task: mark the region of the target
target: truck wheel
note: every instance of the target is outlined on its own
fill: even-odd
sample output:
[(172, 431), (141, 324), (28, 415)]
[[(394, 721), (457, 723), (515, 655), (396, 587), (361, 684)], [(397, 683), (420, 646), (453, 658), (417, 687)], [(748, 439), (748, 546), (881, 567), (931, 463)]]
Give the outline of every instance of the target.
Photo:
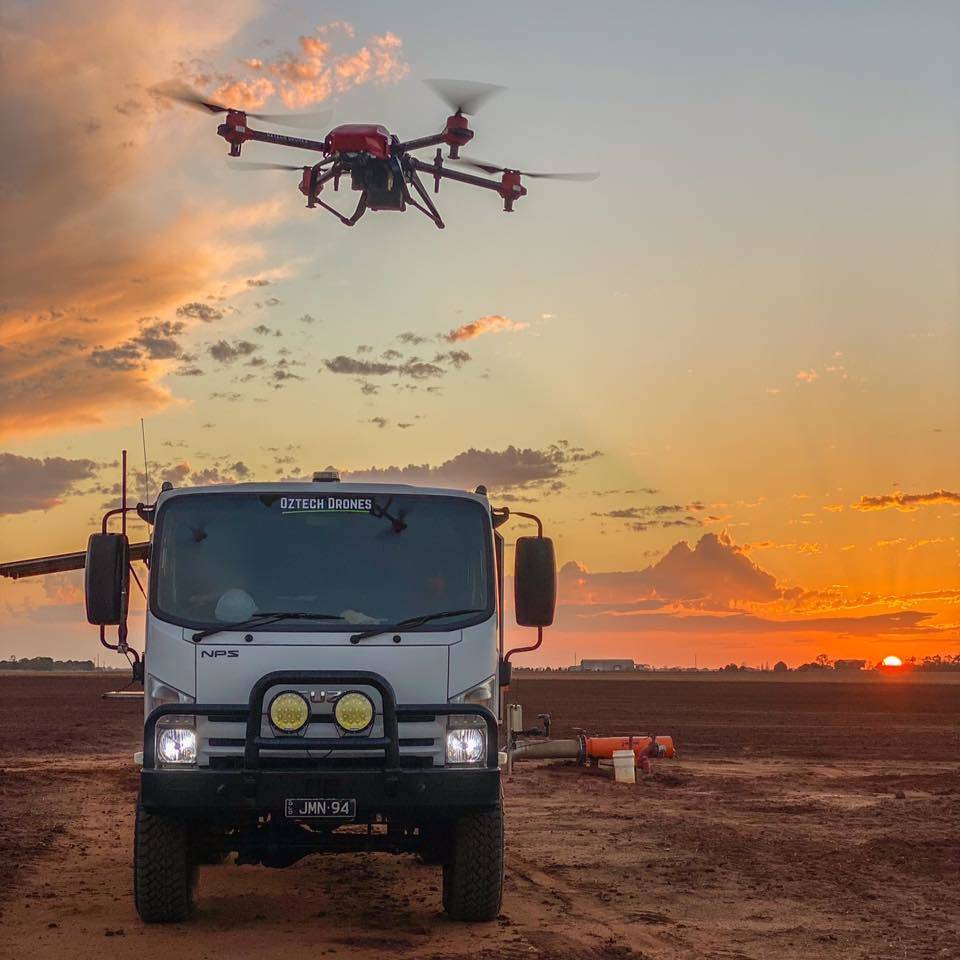
[(150, 814), (143, 809), (138, 798), (135, 825), (134, 850), (134, 893), (136, 909), (141, 919), (148, 923), (178, 922), (187, 919), (193, 906), (196, 871), (189, 844), (190, 826), (184, 821), (170, 816)]
[(495, 809), (462, 817), (456, 823), (452, 832), (452, 847), (443, 868), (443, 906), (451, 919), (463, 921), (490, 921), (497, 917), (501, 908), (504, 868), (504, 829), (502, 804)]

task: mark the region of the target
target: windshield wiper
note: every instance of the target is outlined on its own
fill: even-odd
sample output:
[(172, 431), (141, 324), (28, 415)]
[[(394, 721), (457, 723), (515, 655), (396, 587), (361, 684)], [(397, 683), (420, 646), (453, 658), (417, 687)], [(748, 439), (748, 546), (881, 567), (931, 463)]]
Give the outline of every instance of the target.
[(443, 611), (425, 614), (403, 620), (391, 625), (380, 626), (351, 636), (351, 643), (357, 643), (362, 640), (383, 634), (395, 629), (416, 627), (435, 619), (446, 617), (483, 613), (483, 609), (458, 609), (460, 610)]
[(263, 612), (241, 621), (227, 623), (199, 631), (193, 634), (192, 638), (193, 642), (198, 642), (207, 637), (223, 631), (236, 630), (255, 627), (282, 620), (293, 619), (317, 621), (329, 621), (344, 620), (342, 616), (333, 614), (297, 612)]

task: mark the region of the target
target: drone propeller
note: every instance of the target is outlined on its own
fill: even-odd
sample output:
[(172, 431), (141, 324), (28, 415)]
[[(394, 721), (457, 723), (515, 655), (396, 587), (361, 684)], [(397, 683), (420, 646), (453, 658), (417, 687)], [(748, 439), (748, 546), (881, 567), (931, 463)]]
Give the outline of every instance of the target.
[[(180, 81), (173, 80), (153, 86), (152, 91), (158, 95), (177, 101), (195, 109), (212, 113), (224, 113), (234, 108), (210, 100)], [(248, 116), (279, 126), (314, 128), (328, 123), (332, 118), (332, 111), (325, 110), (312, 113), (286, 114), (266, 114), (243, 111)]]
[(485, 83), (445, 79), (428, 79), (423, 81), (453, 110), (459, 114), (474, 115), (486, 101), (504, 89), (502, 86)]
[(459, 162), (489, 174), (510, 172), (519, 174), (524, 177), (535, 178), (541, 178), (572, 181), (592, 181), (599, 177), (599, 172), (566, 173), (539, 173), (522, 171), (504, 167), (482, 161), (465, 158), (460, 158)]

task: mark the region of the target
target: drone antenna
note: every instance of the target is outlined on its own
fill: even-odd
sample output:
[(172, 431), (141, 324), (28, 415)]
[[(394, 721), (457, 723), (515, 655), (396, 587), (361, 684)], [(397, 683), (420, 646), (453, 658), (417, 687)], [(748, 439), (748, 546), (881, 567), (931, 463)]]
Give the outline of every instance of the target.
[(149, 503), (149, 470), (147, 456), (147, 449), (146, 445), (144, 419), (140, 417), (143, 452), (144, 462), (144, 503)]

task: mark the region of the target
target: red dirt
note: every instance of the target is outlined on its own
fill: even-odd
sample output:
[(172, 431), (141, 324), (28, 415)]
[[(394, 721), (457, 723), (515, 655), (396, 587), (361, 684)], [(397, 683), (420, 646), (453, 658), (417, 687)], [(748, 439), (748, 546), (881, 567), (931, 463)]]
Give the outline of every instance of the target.
[(553, 713), (557, 736), (578, 724), (599, 733), (661, 732), (676, 736), (681, 759), (656, 764), (654, 774), (632, 787), (614, 784), (607, 773), (562, 765), (520, 765), (507, 783), (508, 875), (503, 915), (493, 924), (467, 927), (446, 921), (440, 911), (438, 869), (384, 855), (308, 859), (285, 871), (227, 865), (201, 870), (199, 910), (191, 924), (147, 928), (136, 919), (130, 889), (131, 834), (136, 771), (129, 759), (139, 745), (140, 705), (99, 700), (116, 678), (3, 675), (0, 692), (0, 956), (40, 958), (133, 957), (285, 957), (310, 954), (358, 960), (385, 956), (437, 960), (483, 956), (502, 958), (660, 958), (880, 960), (960, 957), (960, 768), (960, 686), (944, 684), (794, 683), (640, 679), (521, 677), (512, 688), (529, 724), (543, 710)]

